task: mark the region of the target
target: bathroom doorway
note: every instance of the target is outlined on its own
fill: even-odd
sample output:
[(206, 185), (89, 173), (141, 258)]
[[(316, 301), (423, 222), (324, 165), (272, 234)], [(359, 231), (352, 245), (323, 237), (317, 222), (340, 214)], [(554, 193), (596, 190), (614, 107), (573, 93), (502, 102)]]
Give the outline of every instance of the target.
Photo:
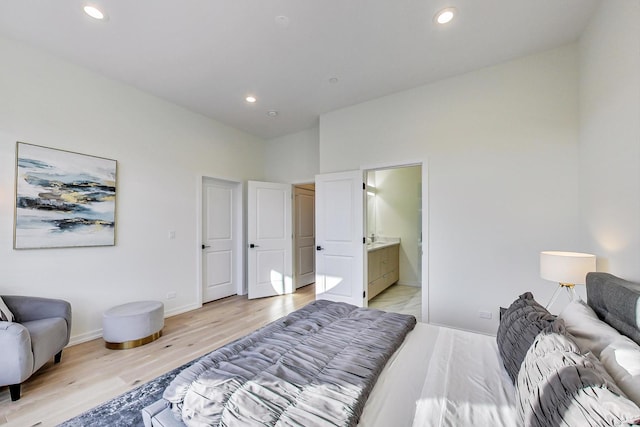
[(366, 206), (367, 266), (368, 306), (388, 311), (414, 315), (419, 322), (422, 316), (422, 165), (417, 165), (366, 170), (367, 201)]

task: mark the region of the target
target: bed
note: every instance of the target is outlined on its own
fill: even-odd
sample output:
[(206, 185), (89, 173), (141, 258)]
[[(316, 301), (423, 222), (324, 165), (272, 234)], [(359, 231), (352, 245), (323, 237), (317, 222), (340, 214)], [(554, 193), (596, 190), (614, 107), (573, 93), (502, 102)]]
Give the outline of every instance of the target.
[[(636, 339), (640, 314), (636, 314), (640, 286), (605, 273), (590, 273), (587, 278), (588, 304), (575, 300), (558, 316), (553, 316), (527, 292), (517, 298), (503, 314), (496, 337), (415, 322), (412, 317), (323, 301), (318, 301), (207, 355), (179, 375), (165, 391), (163, 398), (142, 410), (145, 426), (256, 425), (301, 425), (306, 426), (355, 425), (363, 427), (395, 426), (436, 427), (469, 425), (482, 426), (605, 426), (640, 425), (640, 348)], [(334, 341), (348, 342), (346, 355), (337, 350), (328, 357), (315, 352), (321, 348), (334, 348)], [(272, 362), (263, 362), (263, 356), (283, 349)], [(327, 331), (329, 345), (315, 335), (315, 331)], [(321, 360), (322, 369), (307, 365), (308, 360)], [(288, 329), (295, 330), (295, 339), (283, 333)], [(313, 380), (306, 377), (312, 371), (321, 374)], [(299, 350), (298, 342), (312, 345)], [(236, 383), (242, 377), (246, 382)]]

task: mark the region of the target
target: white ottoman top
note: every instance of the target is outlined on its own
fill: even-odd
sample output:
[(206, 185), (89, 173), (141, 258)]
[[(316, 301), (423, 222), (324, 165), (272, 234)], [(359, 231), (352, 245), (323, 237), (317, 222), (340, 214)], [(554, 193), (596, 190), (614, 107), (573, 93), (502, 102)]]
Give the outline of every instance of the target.
[(164, 307), (162, 302), (156, 301), (137, 301), (113, 307), (104, 312), (103, 317), (115, 317), (134, 316), (154, 311)]

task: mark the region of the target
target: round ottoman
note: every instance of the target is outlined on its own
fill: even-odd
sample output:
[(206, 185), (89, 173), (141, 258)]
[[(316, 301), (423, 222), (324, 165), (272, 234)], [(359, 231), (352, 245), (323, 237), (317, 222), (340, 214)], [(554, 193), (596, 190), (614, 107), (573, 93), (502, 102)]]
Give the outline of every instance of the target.
[(105, 346), (110, 349), (127, 349), (137, 347), (153, 341), (159, 338), (162, 334), (162, 329), (164, 325), (164, 306), (162, 302), (156, 301), (139, 301), (113, 307), (104, 312), (103, 317), (103, 338), (105, 342)]

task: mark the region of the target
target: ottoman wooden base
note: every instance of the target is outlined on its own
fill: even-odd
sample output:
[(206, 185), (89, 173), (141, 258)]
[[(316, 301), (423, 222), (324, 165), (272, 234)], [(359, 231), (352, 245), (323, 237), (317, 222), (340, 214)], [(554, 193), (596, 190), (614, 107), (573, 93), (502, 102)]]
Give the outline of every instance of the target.
[(162, 330), (146, 337), (140, 339), (127, 341), (120, 343), (105, 342), (105, 347), (109, 349), (119, 350), (124, 349), (128, 349), (138, 347), (156, 340), (162, 336)]

